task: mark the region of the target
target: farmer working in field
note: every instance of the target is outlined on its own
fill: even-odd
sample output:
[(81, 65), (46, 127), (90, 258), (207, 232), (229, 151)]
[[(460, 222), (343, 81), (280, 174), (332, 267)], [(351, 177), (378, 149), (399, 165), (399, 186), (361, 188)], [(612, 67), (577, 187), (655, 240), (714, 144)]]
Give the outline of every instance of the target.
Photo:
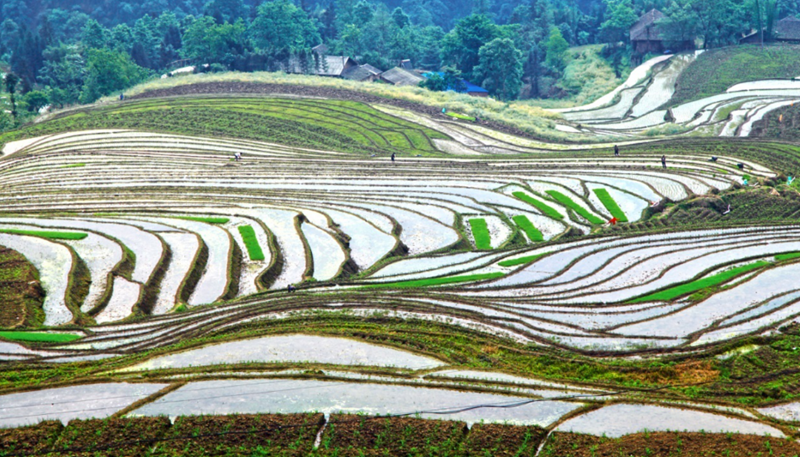
[(618, 145), (614, 145), (614, 156), (617, 157), (619, 156), (619, 149)]
[(664, 155), (663, 154), (661, 158), (662, 166), (665, 170), (667, 168), (666, 163), (666, 156)]
[(394, 162), (395, 162), (395, 155), (394, 151), (391, 155), (391, 161)]

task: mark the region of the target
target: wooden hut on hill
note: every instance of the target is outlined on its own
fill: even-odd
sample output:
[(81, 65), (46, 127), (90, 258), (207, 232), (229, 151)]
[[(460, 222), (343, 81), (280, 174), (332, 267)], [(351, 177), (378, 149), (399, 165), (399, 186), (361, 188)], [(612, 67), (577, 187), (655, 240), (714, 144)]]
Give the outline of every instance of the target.
[(793, 16), (789, 16), (777, 22), (774, 29), (774, 34), (775, 40), (781, 42), (800, 43), (800, 19)]
[(694, 49), (694, 40), (688, 40), (677, 41), (666, 39), (661, 31), (657, 21), (665, 17), (663, 13), (656, 9), (652, 9), (643, 15), (630, 29), (630, 39), (635, 53), (641, 55), (649, 53), (662, 53), (668, 50), (676, 52)]

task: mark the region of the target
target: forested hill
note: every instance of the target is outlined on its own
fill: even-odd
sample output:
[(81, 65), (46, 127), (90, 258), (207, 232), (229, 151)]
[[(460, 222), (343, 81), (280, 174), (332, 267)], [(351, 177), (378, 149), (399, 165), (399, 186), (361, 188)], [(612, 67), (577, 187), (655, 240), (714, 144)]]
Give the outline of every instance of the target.
[[(310, 62), (312, 48), (324, 42), (330, 55), (347, 56), (385, 71), (407, 58), (416, 69), (443, 71), (450, 77), (462, 77), (487, 89), (490, 95), (499, 99), (564, 97), (566, 68), (576, 55), (590, 63), (610, 64), (619, 79), (627, 70), (632, 49), (629, 31), (642, 14), (658, 7), (664, 14), (657, 24), (663, 31), (665, 41), (690, 42), (709, 48), (734, 44), (762, 20), (767, 30), (780, 18), (800, 14), (800, 4), (795, 0), (764, 0), (757, 3), (739, 0), (225, 0), (153, 0), (141, 1), (93, 0), (2, 0), (0, 14), (0, 72), (7, 73), (0, 96), (0, 130), (11, 128), (42, 107), (90, 102), (181, 66), (198, 65), (209, 71), (284, 71), (291, 62)], [(567, 53), (569, 47), (608, 43), (600, 51)], [(9, 96), (16, 92), (26, 98)]]
[[(237, 19), (253, 18), (262, 0), (148, 0), (144, 1), (90, 0), (3, 0), (2, 18), (9, 18), (18, 24), (23, 23), (29, 27), (37, 27), (44, 17), (58, 21), (80, 20), (81, 15), (87, 15), (109, 28), (124, 23), (130, 25), (145, 15), (158, 16), (166, 11), (171, 11), (178, 17), (208, 15), (233, 22)], [(469, 14), (478, 7), (492, 13), (499, 24), (511, 21), (515, 8), (533, 2), (522, 0), (378, 0), (368, 2), (374, 5), (383, 4), (390, 10), (399, 7), (412, 17), (414, 23), (422, 25), (436, 25), (448, 30), (459, 19)], [(558, 11), (577, 10), (579, 16), (585, 15), (589, 18), (600, 18), (605, 7), (602, 0), (555, 0), (550, 2)], [(319, 0), (297, 0), (296, 4), (309, 12), (317, 14), (335, 10), (337, 6), (347, 8), (349, 3), (358, 3), (353, 1)], [(642, 9), (652, 5), (652, 1), (643, 3)]]

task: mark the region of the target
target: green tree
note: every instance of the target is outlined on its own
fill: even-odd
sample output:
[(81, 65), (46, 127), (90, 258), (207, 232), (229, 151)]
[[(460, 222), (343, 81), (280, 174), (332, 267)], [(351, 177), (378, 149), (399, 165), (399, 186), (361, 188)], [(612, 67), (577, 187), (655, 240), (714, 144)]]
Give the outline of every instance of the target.
[(28, 111), (33, 113), (38, 111), (42, 108), (48, 105), (49, 101), (48, 95), (44, 91), (34, 90), (25, 94), (23, 101)]
[(554, 71), (559, 72), (563, 70), (565, 66), (565, 56), (569, 46), (568, 42), (564, 39), (560, 30), (556, 27), (552, 27), (548, 38), (545, 44), (546, 56), (545, 61), (545, 65)]
[(496, 38), (479, 49), (480, 64), (475, 68), (475, 72), (484, 87), (493, 95), (503, 100), (517, 99), (521, 88), (523, 71), (522, 64), (522, 52), (518, 50), (511, 39), (505, 38)]
[(474, 68), (479, 62), (479, 51), (482, 46), (501, 35), (501, 29), (486, 16), (473, 14), (460, 20), (452, 31), (446, 34), (442, 42), (442, 59), (445, 63), (455, 65), (468, 79), (472, 78)]
[(392, 18), (397, 26), (397, 27), (402, 28), (407, 27), (410, 23), (410, 18), (400, 7), (396, 7), (392, 12)]
[(194, 20), (187, 30), (183, 37), (183, 44), (182, 53), (185, 58), (191, 59), (198, 63), (219, 63), (231, 67), (237, 59), (245, 54), (247, 49), (246, 36), (246, 27), (243, 21), (239, 21), (234, 24), (217, 24), (213, 17), (204, 16)]
[(6, 73), (3, 77), (3, 82), (5, 89), (9, 94), (9, 101), (11, 105), (11, 115), (15, 122), (16, 121), (17, 115), (17, 110), (15, 97), (17, 86), (20, 80), (19, 77), (12, 73)]
[(48, 97), (53, 105), (61, 107), (67, 104), (76, 103), (79, 99), (86, 75), (86, 64), (78, 45), (61, 44), (56, 46), (49, 46), (43, 53), (45, 61), (41, 73), (41, 81), (48, 89)]
[(99, 98), (127, 88), (143, 80), (147, 74), (146, 70), (136, 65), (127, 54), (107, 49), (88, 49), (87, 54), (87, 76), (80, 99), (84, 103), (92, 103)]
[(255, 19), (249, 27), (249, 34), (257, 49), (269, 55), (276, 55), (282, 52), (298, 52), (309, 49), (318, 44), (321, 40), (317, 25), (310, 19), (306, 13), (288, 0), (277, 0), (260, 5)]
[(610, 43), (615, 43), (621, 41), (628, 41), (630, 28), (635, 24), (638, 19), (632, 5), (631, 0), (605, 0), (606, 10), (605, 16), (606, 20), (602, 24), (599, 31), (602, 39)]
[(105, 47), (107, 43), (107, 33), (100, 23), (93, 19), (90, 19), (83, 28), (81, 37), (81, 41), (85, 49), (97, 49)]

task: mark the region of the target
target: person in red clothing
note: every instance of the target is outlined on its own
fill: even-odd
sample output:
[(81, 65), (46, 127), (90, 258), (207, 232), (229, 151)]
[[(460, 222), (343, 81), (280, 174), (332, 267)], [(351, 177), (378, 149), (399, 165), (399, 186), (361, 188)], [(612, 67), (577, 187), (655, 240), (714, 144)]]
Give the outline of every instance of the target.
[(609, 220), (609, 224), (612, 225), (616, 225), (617, 221), (618, 223), (618, 218), (614, 217), (613, 218)]

